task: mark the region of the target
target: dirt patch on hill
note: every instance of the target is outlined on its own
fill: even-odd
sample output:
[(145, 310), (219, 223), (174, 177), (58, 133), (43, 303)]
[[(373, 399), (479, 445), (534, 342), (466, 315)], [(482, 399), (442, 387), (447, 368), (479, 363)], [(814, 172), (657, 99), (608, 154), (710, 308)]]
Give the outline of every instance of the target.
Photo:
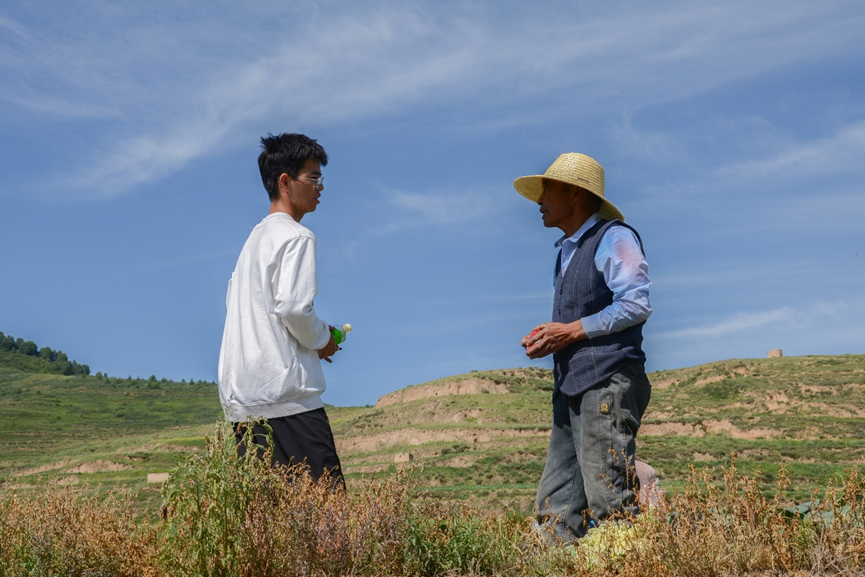
[(337, 452), (343, 453), (374, 452), (396, 446), (414, 446), (437, 442), (447, 442), (484, 443), (505, 438), (513, 438), (540, 437), (549, 435), (549, 431), (543, 431), (527, 429), (473, 429), (458, 428), (430, 430), (406, 429), (370, 435), (336, 439)]
[(639, 430), (639, 435), (644, 436), (679, 435), (702, 437), (706, 435), (706, 431), (696, 425), (678, 422), (668, 422), (664, 423), (646, 423), (641, 426)]
[(427, 398), (451, 395), (488, 393), (495, 394), (503, 394), (509, 392), (506, 385), (497, 383), (489, 379), (481, 378), (471, 378), (459, 381), (453, 381), (430, 385), (412, 387), (388, 394), (380, 398), (375, 405), (378, 408), (398, 403), (402, 403)]
[(674, 435), (680, 435), (702, 437), (708, 434), (721, 434), (735, 438), (750, 439), (772, 438), (776, 432), (770, 429), (758, 428), (742, 430), (735, 426), (728, 420), (707, 420), (697, 424), (693, 424), (677, 422), (653, 423), (646, 423), (641, 426), (638, 434), (647, 436)]
[(43, 473), (54, 470), (59, 469), (68, 465), (71, 462), (67, 460), (65, 461), (61, 461), (51, 464), (41, 466), (16, 473), (14, 475), (15, 477), (19, 477)]
[(838, 394), (838, 387), (834, 385), (800, 385), (799, 387), (803, 394), (809, 393), (813, 395), (823, 396), (828, 395), (834, 396)]
[(802, 404), (800, 408), (807, 408), (808, 413), (815, 415), (826, 415), (834, 417), (848, 418), (865, 417), (865, 408), (848, 405), (839, 406), (838, 404), (814, 403)]
[(463, 422), (470, 419), (477, 419), (482, 413), (482, 409), (477, 409), (465, 410), (456, 412), (450, 416), (444, 419), (444, 422), (453, 422), (451, 423)]
[(479, 460), (479, 456), (475, 455), (462, 455), (439, 462), (437, 465), (458, 468), (465, 468), (472, 467)]
[(679, 379), (664, 379), (662, 380), (652, 381), (651, 384), (653, 389), (659, 389), (657, 390), (665, 389), (672, 385), (677, 384), (682, 381)]
[(703, 378), (696, 381), (695, 385), (698, 386), (721, 381), (727, 379), (727, 375), (715, 375)]
[(381, 472), (387, 470), (390, 465), (384, 464), (377, 465), (360, 465), (362, 466), (346, 465), (341, 468), (345, 474), (372, 474)]
[(85, 474), (101, 472), (110, 472), (134, 469), (131, 465), (104, 460), (96, 460), (98, 461), (89, 462), (73, 467), (67, 469), (63, 472), (79, 474), (83, 473)]
[[(154, 452), (193, 452), (201, 450), (197, 447), (193, 446), (175, 445), (157, 443), (130, 449), (121, 448), (115, 452), (122, 453)], [(127, 458), (133, 458), (128, 456), (127, 456)]]
[(770, 394), (765, 400), (765, 403), (769, 412), (785, 414), (790, 407), (791, 401), (784, 392), (774, 394)]

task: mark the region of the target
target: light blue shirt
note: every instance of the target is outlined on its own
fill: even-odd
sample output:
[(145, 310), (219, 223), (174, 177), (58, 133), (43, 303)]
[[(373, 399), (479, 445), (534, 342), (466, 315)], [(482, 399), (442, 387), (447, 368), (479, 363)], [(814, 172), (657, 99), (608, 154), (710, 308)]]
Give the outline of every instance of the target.
[[(614, 226), (608, 229), (600, 241), (595, 257), (595, 263), (598, 271), (602, 273), (607, 286), (613, 293), (613, 303), (596, 314), (581, 319), (584, 330), (589, 339), (618, 332), (648, 319), (652, 312), (649, 300), (649, 289), (651, 282), (648, 276), (648, 265), (635, 235), (628, 227)], [(597, 213), (590, 217), (571, 237), (562, 237), (555, 245), (561, 248), (561, 262), (562, 274), (566, 270), (577, 248), (577, 243), (586, 232), (601, 219)]]

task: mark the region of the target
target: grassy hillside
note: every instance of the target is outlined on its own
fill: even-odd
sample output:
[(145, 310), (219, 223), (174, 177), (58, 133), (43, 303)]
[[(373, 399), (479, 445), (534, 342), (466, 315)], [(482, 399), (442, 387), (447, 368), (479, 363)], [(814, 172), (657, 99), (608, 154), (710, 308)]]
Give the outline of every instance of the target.
[[(793, 498), (805, 500), (847, 467), (863, 467), (865, 460), (865, 355), (735, 360), (652, 374), (653, 394), (638, 440), (638, 457), (655, 467), (666, 491), (679, 491), (690, 466), (729, 464), (733, 454), (741, 470), (750, 474), (761, 470), (767, 482), (774, 482), (781, 464), (791, 472)], [(543, 467), (550, 425), (551, 373), (541, 369), (517, 369), (471, 373), (403, 389), (381, 399), (374, 409), (332, 411), (332, 421), (348, 478), (371, 472), (390, 470), (410, 453), (414, 463), (424, 466), (421, 476), (426, 487), (437, 494), (462, 498), (481, 498), (519, 509), (528, 508)]]
[[(728, 464), (732, 452), (744, 473), (761, 469), (769, 482), (775, 477), (780, 462), (791, 471), (794, 498), (806, 500), (841, 470), (865, 465), (865, 355), (734, 360), (651, 374), (653, 395), (638, 441), (638, 457), (656, 468), (666, 491), (678, 491), (690, 466)], [(443, 498), (469, 499), (528, 512), (542, 470), (549, 433), (552, 384), (550, 371), (533, 368), (474, 372), (409, 387), (382, 397), (375, 407), (328, 408), (349, 485), (359, 486), (363, 476), (387, 476), (411, 457), (420, 488)], [(0, 367), (0, 484), (39, 486), (51, 481), (97, 488), (124, 487), (140, 490), (140, 503), (149, 508), (159, 503), (158, 485), (146, 485), (146, 473), (168, 471), (179, 458), (203, 447), (203, 437), (221, 415), (215, 384), (35, 374)]]
[(147, 473), (167, 471), (186, 453), (203, 448), (203, 438), (221, 414), (215, 385), (211, 383), (179, 383), (166, 381), (25, 373), (17, 369), (0, 366), (0, 483), (30, 486), (55, 481), (61, 484), (80, 484), (99, 488), (126, 487), (141, 491), (140, 500), (153, 507), (159, 502), (159, 486), (145, 484)]

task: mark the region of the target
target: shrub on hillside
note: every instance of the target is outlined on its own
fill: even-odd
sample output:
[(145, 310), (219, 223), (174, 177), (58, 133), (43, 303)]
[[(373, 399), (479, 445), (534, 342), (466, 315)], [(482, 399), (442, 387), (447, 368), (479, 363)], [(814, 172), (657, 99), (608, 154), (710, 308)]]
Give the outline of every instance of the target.
[(70, 488), (62, 489), (54, 485), (43, 493), (22, 494), (12, 492), (0, 497), (0, 575), (7, 577), (29, 577), (37, 575), (80, 576), (112, 575), (118, 577), (145, 577), (159, 575), (155, 532), (147, 523), (139, 524), (133, 519), (132, 500), (127, 496), (110, 494), (101, 502), (95, 497), (85, 497)]

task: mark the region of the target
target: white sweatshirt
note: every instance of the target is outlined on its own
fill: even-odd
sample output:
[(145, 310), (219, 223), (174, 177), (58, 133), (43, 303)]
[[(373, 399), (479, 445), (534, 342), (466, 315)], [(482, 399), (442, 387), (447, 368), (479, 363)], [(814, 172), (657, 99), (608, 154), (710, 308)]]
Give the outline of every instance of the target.
[(317, 316), (313, 307), (313, 300), (317, 292), (316, 271), (316, 239), (312, 232), (282, 212), (268, 215), (253, 229), (242, 250), (229, 283), (226, 301), (227, 311), (218, 371), (220, 401), (229, 420), (235, 422), (252, 417), (276, 418), (300, 413), (322, 407), (321, 395), (326, 388), (318, 352), (330, 339), (329, 326)]

